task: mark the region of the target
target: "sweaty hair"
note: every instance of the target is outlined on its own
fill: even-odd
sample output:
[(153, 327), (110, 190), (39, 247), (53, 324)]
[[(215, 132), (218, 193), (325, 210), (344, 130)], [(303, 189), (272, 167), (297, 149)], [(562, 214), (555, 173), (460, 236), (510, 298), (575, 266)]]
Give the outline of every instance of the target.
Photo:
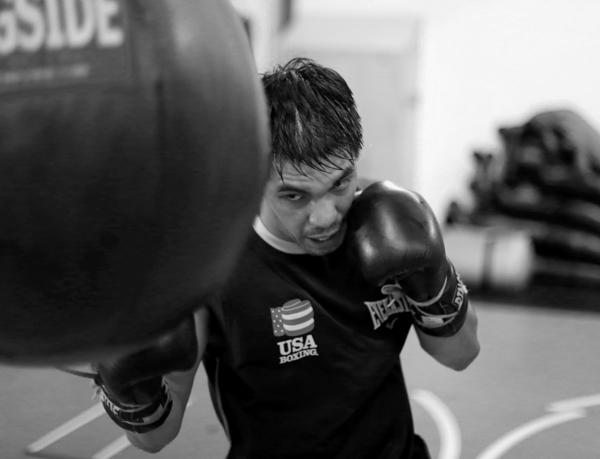
[(306, 58), (294, 58), (284, 65), (276, 67), (273, 71), (263, 74), (262, 79), (268, 105), (270, 119), (272, 158), (274, 168), (280, 175), (284, 163), (288, 162), (301, 172), (304, 166), (322, 171), (336, 167), (332, 161), (338, 158), (349, 160), (354, 163), (358, 157), (363, 144), (361, 120), (356, 108), (352, 92), (343, 78), (335, 71)]

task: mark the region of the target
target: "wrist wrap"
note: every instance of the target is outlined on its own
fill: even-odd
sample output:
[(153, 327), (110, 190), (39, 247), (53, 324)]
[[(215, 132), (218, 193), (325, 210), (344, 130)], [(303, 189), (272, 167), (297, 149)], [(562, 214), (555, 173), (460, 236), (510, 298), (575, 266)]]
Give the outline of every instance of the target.
[(148, 403), (142, 404), (128, 404), (117, 401), (110, 397), (104, 387), (100, 384), (100, 400), (109, 417), (120, 427), (126, 430), (138, 433), (146, 433), (159, 427), (164, 423), (171, 411), (173, 401), (166, 381), (163, 378), (160, 391), (153, 400)]
[(425, 302), (419, 302), (414, 300), (407, 296), (405, 297), (408, 303), (416, 325), (421, 331), (432, 336), (445, 337), (451, 336), (457, 333), (465, 322), (468, 305), (468, 291), (451, 262), (448, 261), (449, 268), (443, 286), (435, 297)]

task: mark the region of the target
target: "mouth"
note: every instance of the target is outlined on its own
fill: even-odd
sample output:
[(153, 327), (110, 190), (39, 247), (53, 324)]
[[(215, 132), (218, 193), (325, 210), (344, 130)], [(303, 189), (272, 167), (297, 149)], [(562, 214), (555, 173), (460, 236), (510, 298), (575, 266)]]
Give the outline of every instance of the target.
[(334, 237), (337, 232), (333, 233), (331, 233), (326, 235), (310, 236), (309, 235), (309, 239), (319, 242), (325, 242), (329, 240)]
[(333, 231), (329, 231), (325, 233), (321, 233), (308, 236), (306, 237), (312, 241), (319, 243), (324, 243), (336, 238), (339, 235), (342, 228), (338, 227), (337, 229)]

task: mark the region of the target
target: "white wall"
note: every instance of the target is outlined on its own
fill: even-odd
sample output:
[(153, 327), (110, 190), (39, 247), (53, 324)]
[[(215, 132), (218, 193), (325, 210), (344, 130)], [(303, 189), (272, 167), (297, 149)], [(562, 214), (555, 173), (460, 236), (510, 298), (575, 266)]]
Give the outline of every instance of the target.
[(338, 71), (345, 79), (353, 92), (357, 107), (362, 119), (364, 147), (358, 163), (359, 175), (365, 179), (387, 179), (408, 188), (414, 188), (415, 139), (416, 135), (415, 122), (416, 66), (419, 32), (419, 22), (404, 15), (389, 15), (380, 18), (352, 17), (342, 17), (331, 15), (315, 15), (298, 18), (280, 39), (280, 63), (296, 56), (307, 56)]
[(255, 61), (258, 72), (263, 72), (269, 69), (276, 64), (276, 60), (278, 44), (277, 36), (279, 29), (282, 4), (276, 0), (231, 0), (232, 5), (244, 18), (250, 21), (250, 27), (251, 43)]
[(600, 125), (600, 44), (600, 1), (589, 0), (423, 0), (419, 2), (404, 0), (297, 0), (296, 14), (304, 14), (381, 15), (397, 12), (417, 13), (422, 16), (424, 25), (419, 62), (419, 95), (416, 149), (415, 188), (425, 195), (438, 215), (442, 216), (450, 199), (467, 195), (467, 181), (472, 170), (471, 153), (474, 148), (497, 146), (496, 130), (500, 125), (519, 123), (538, 109), (568, 104), (594, 124)]

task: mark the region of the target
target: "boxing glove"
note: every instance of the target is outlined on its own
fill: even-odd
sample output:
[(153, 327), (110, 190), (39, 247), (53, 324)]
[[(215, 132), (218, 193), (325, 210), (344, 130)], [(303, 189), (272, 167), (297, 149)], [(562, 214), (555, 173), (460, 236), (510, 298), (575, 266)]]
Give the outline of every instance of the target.
[(347, 217), (348, 230), (347, 234), (348, 246), (352, 256), (358, 263), (365, 279), (374, 285), (385, 286), (382, 291), (389, 293), (396, 290), (395, 296), (405, 301), (407, 307), (413, 315), (416, 326), (427, 334), (438, 336), (449, 336), (455, 334), (463, 324), (466, 314), (467, 290), (446, 256), (441, 230), (433, 212), (424, 199), (416, 193), (400, 188), (389, 182), (376, 182), (356, 196)]
[(171, 395), (163, 375), (176, 371), (184, 371), (193, 367), (198, 357), (198, 344), (193, 317), (189, 317), (174, 329), (162, 335), (150, 346), (131, 354), (102, 361), (94, 365), (96, 372), (95, 381), (101, 401), (108, 415), (117, 425), (126, 430), (142, 433), (152, 430), (160, 426), (168, 416), (172, 407)]

